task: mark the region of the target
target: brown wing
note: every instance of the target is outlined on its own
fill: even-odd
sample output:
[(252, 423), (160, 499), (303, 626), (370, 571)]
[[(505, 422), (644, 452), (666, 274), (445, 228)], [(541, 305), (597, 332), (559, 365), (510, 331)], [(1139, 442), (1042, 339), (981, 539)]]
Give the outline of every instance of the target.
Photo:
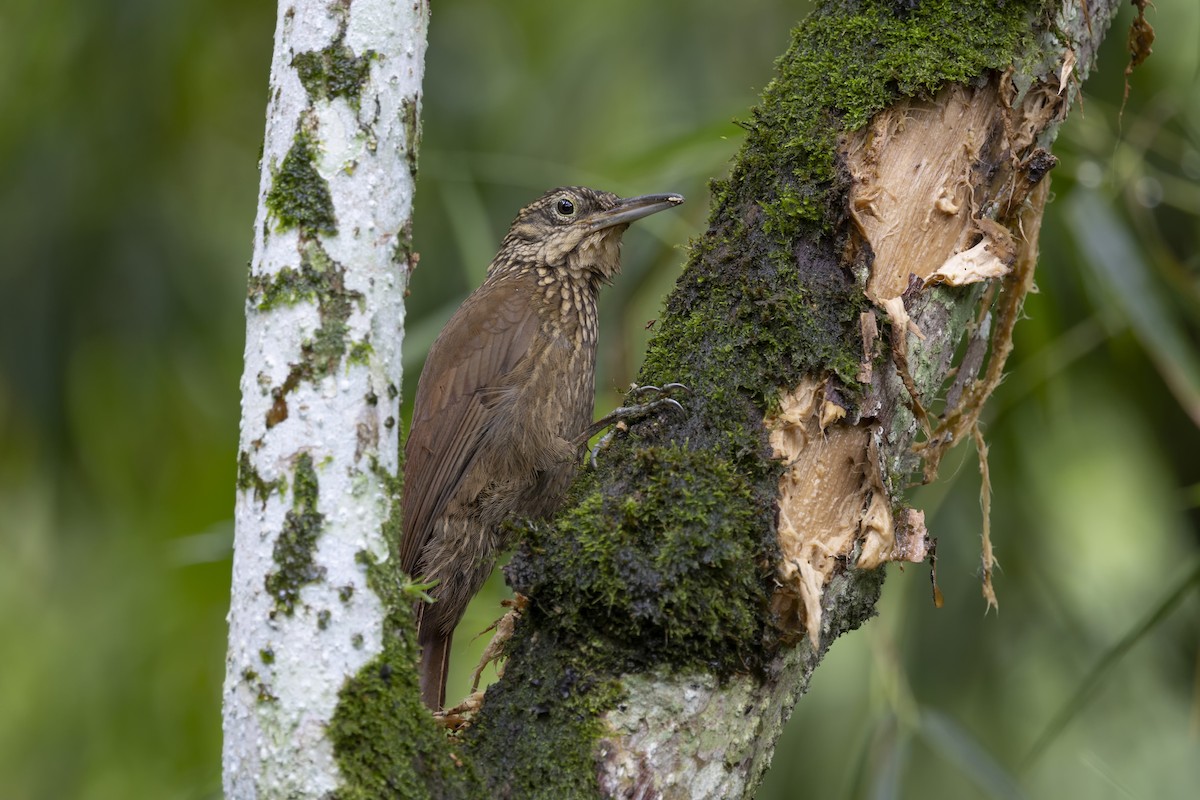
[(434, 524), (464, 479), (491, 414), (487, 396), (504, 388), (505, 380), (524, 360), (540, 325), (529, 282), (513, 277), (483, 285), (464, 302), (439, 335), (431, 349), (420, 378), (405, 453), (405, 478), (402, 504), (404, 527), (401, 555), (402, 568), (411, 575), (416, 568), (420, 553), (432, 534)]

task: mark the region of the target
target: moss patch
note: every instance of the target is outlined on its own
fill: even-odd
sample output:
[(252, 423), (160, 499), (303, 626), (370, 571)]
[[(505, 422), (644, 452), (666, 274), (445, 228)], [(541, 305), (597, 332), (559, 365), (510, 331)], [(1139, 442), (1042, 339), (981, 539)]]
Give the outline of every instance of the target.
[(252, 491), (254, 497), (259, 503), (264, 505), (269, 497), (273, 492), (285, 493), (287, 489), (287, 481), (285, 476), (281, 475), (275, 480), (269, 482), (264, 480), (252, 464), (249, 453), (243, 451), (239, 454), (237, 484), (237, 488), (241, 491)]
[[(504, 680), (488, 689), (486, 710), (466, 733), (467, 750), (489, 781), (484, 796), (501, 800), (546, 800), (600, 798), (595, 781), (594, 741), (604, 732), (597, 715), (620, 700), (622, 689), (614, 678), (597, 678), (597, 671), (579, 663), (586, 658), (574, 655), (548, 631), (534, 632), (524, 625), (508, 646), (510, 657)], [(603, 646), (590, 649), (587, 655), (602, 659), (607, 657)]]
[(344, 784), (333, 796), (341, 800), (376, 800), (383, 798), (454, 798), (483, 796), (480, 783), (473, 769), (455, 754), (453, 744), (447, 746), (446, 736), (421, 703), (416, 668), (418, 649), (410, 608), (421, 596), (421, 589), (396, 573), (394, 558), (382, 565), (363, 552), (359, 558), (367, 567), (368, 584), (385, 606), (383, 650), (340, 689), (338, 704), (328, 730)]
[(369, 364), (370, 356), (375, 352), (368, 338), (354, 343), (350, 348), (347, 358), (348, 363), (353, 364), (365, 365)]
[(537, 599), (537, 608), (552, 608), (560, 635), (605, 645), (589, 658), (618, 673), (660, 663), (727, 673), (750, 666), (762, 648), (764, 631), (759, 610), (766, 604), (766, 569), (770, 543), (754, 533), (770, 529), (774, 512), (770, 495), (758, 495), (732, 462), (678, 445), (644, 446), (629, 449), (630, 457), (601, 484), (593, 475), (579, 490), (583, 499), (553, 525), (533, 528), (507, 574), (514, 589)]
[(401, 102), (401, 111), (405, 133), (406, 155), (409, 171), (415, 183), (417, 177), (418, 169), (417, 155), (421, 132), (419, 111), (416, 100), (410, 97), (404, 97)]
[(300, 269), (284, 268), (271, 277), (252, 276), (249, 288), (249, 300), (259, 311), (267, 311), (280, 306), (316, 301), (321, 322), (311, 338), (301, 344), (301, 360), (292, 365), (283, 384), (271, 390), (274, 401), (267, 414), (266, 425), (269, 429), (288, 417), (287, 395), (303, 380), (309, 381), (333, 374), (347, 356), (352, 362), (366, 362), (371, 352), (369, 343), (365, 339), (348, 349), (348, 320), (356, 304), (361, 307), (363, 300), (361, 292), (345, 288), (345, 267), (330, 258), (318, 239), (302, 239)]
[(329, 732), (344, 785), (334, 796), (342, 800), (374, 800), (381, 798), (459, 798), (487, 796), (471, 761), (459, 756), (460, 744), (447, 738), (420, 701), (417, 671), (418, 648), (411, 608), (427, 598), (424, 587), (398, 572), (401, 516), (400, 491), (403, 473), (393, 475), (372, 458), (370, 466), (391, 498), (391, 510), (383, 531), (390, 555), (382, 564), (363, 551), (358, 558), (366, 567), (368, 585), (384, 606), (383, 650), (342, 687)]
[(291, 64), (296, 69), (310, 101), (331, 99), (337, 97), (344, 98), (357, 108), (361, 91), (369, 74), (370, 62), (375, 56), (374, 51), (367, 51), (361, 56), (356, 56), (345, 44), (345, 27), (343, 26), (335, 40), (327, 47), (317, 51), (307, 51), (295, 55)]
[(276, 611), (291, 616), (298, 601), (301, 588), (320, 579), (326, 570), (315, 564), (313, 556), (325, 519), (317, 510), (319, 487), (311, 456), (303, 452), (296, 464), (293, 493), (293, 509), (286, 514), (283, 528), (275, 542), (272, 558), (279, 569), (268, 574), (265, 580), (265, 588), (274, 600)]
[(537, 526), (528, 533), (507, 572), (512, 587), (535, 600), (509, 646), (505, 679), (488, 690), (487, 703), (466, 739), (495, 797), (547, 798), (595, 796), (594, 742), (603, 731), (597, 716), (618, 702), (623, 693), (617, 675), (663, 664), (721, 675), (760, 667), (766, 639), (773, 638), (762, 613), (768, 598), (767, 574), (775, 542), (762, 534), (770, 530), (774, 512), (771, 496), (761, 496), (732, 463), (677, 445), (637, 447), (626, 441), (605, 452), (605, 465), (576, 486), (570, 508), (554, 525)]
[(315, 163), (315, 144), (300, 122), (292, 145), (273, 177), (272, 185), (265, 200), (266, 208), (277, 221), (280, 230), (298, 228), (304, 235), (313, 236), (318, 234), (333, 235), (337, 230), (332, 198), (327, 181), (317, 171)]
[(911, 6), (878, 0), (850, 3), (825, 3), (796, 29), (790, 49), (777, 61), (777, 77), (769, 84), (746, 126), (749, 134), (729, 182), (716, 185), (714, 218), (735, 209), (748, 197), (757, 201), (765, 217), (762, 228), (784, 249), (796, 238), (835, 229), (842, 207), (829, 196), (837, 184), (836, 141), (841, 132), (859, 129), (898, 96), (931, 95), (947, 82), (969, 82), (990, 69), (1005, 69), (1029, 34), (1031, 17), (1043, 6), (1042, 0), (1010, 0), (1004, 3), (966, 3), (955, 0), (924, 0)]

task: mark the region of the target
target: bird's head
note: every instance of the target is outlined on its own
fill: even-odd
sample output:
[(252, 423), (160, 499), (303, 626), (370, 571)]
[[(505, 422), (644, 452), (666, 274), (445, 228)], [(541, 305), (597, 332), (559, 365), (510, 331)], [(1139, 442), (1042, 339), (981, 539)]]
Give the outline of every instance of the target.
[(618, 272), (621, 236), (630, 223), (643, 217), (681, 204), (685, 199), (679, 194), (658, 194), (624, 198), (608, 192), (581, 187), (563, 187), (549, 191), (519, 211), (504, 241), (501, 253), (517, 261), (559, 267), (607, 281)]

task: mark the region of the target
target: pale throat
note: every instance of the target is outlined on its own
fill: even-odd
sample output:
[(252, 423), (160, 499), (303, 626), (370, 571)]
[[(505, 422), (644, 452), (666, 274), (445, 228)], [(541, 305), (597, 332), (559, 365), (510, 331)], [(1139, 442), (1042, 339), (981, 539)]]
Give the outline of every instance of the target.
[(622, 235), (628, 226), (620, 225), (588, 235), (580, 243), (567, 257), (567, 269), (578, 278), (598, 278), (605, 283), (609, 282), (620, 272), (620, 259)]

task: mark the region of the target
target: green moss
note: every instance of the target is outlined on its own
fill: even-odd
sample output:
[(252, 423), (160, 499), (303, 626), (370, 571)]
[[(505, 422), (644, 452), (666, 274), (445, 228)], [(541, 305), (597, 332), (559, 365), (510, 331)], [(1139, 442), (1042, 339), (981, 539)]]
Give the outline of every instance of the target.
[[(478, 796), (510, 800), (581, 800), (600, 797), (595, 780), (595, 740), (604, 732), (597, 715), (619, 702), (622, 692), (618, 682), (585, 664), (585, 654), (574, 655), (550, 634), (533, 633), (524, 625), (509, 644), (505, 680), (488, 688), (485, 712), (465, 734), (469, 754), (486, 774), (487, 792)], [(586, 654), (602, 659), (606, 657), (604, 649), (598, 646)]]
[(420, 257), (414, 249), (412, 234), (412, 220), (410, 216), (402, 226), (396, 238), (396, 243), (392, 253), (392, 262), (408, 273), (415, 269)]
[(276, 220), (281, 231), (297, 227), (304, 235), (312, 237), (318, 234), (333, 235), (337, 232), (336, 221), (331, 194), (327, 182), (318, 172), (315, 165), (315, 145), (300, 122), (291, 147), (273, 176), (272, 184), (265, 201), (267, 209)]
[(301, 359), (292, 365), (283, 384), (272, 389), (274, 401), (267, 415), (266, 426), (270, 428), (288, 418), (287, 396), (304, 380), (310, 381), (334, 374), (343, 359), (368, 358), (370, 345), (366, 340), (347, 348), (348, 321), (355, 305), (362, 306), (363, 293), (345, 288), (345, 267), (329, 257), (318, 239), (303, 239), (301, 246), (300, 269), (285, 267), (272, 277), (252, 276), (249, 289), (249, 301), (260, 311), (268, 311), (277, 307), (315, 301), (318, 305), (320, 324), (311, 338), (301, 344)]
[(368, 365), (370, 357), (374, 352), (373, 347), (368, 339), (365, 339), (352, 344), (347, 357), (348, 364)]
[[(412, 606), (427, 599), (426, 588), (401, 574), (398, 566), (402, 513), (400, 499), (402, 470), (392, 473), (371, 456), (369, 466), (392, 502), (382, 531), (390, 554), (382, 563), (364, 551), (358, 559), (367, 569), (367, 583), (385, 609), (381, 652), (342, 687), (329, 732), (344, 785), (334, 796), (340, 800), (379, 800), (385, 798), (459, 798), (484, 796), (482, 784), (470, 761), (459, 756), (460, 748), (432, 718), (420, 700), (416, 666), (418, 651)], [(393, 399), (400, 393), (389, 384), (389, 397)]]
[[(403, 534), (401, 493), (403, 484), (403, 471), (402, 464), (395, 475), (381, 465), (373, 454), (369, 461), (370, 471), (383, 482), (384, 490), (389, 499), (389, 514), (383, 524), (383, 535), (391, 549), (398, 553)], [(390, 399), (396, 399), (399, 394), (394, 385), (389, 384), (388, 393)], [(403, 446), (401, 442), (399, 449), (401, 460), (403, 459)], [(398, 555), (392, 563), (399, 564)]]
[(320, 579), (325, 574), (325, 568), (315, 564), (313, 556), (324, 522), (324, 515), (317, 511), (319, 485), (310, 454), (304, 452), (296, 463), (293, 492), (293, 508), (286, 515), (283, 528), (276, 540), (272, 555), (277, 569), (266, 576), (265, 588), (274, 601), (276, 611), (291, 616), (298, 601), (301, 588)]
[(401, 102), (401, 113), (403, 121), (405, 134), (405, 148), (410, 174), (415, 181), (418, 171), (417, 156), (421, 133), (419, 109), (414, 98), (404, 97)]
[(260, 703), (268, 703), (277, 701), (278, 698), (268, 689), (265, 683), (259, 680), (259, 674), (252, 669), (246, 668), (241, 673), (241, 677), (244, 682), (251, 685), (252, 690), (255, 692), (256, 700)]
[(736, 463), (705, 452), (674, 445), (632, 447), (620, 470), (605, 474), (603, 487), (594, 475), (577, 489), (583, 498), (551, 526), (537, 526), (528, 533), (508, 576), (515, 590), (536, 598), (539, 606), (555, 608), (558, 632), (580, 641), (602, 641), (603, 665), (618, 672), (659, 664), (727, 673), (750, 666), (762, 648), (765, 631), (761, 611), (768, 600), (766, 565), (775, 545), (762, 532), (770, 530), (774, 510), (771, 495), (758, 493)]
[(319, 296), (319, 308), (321, 323), (314, 335), (312, 342), (302, 348), (306, 359), (314, 363), (322, 374), (333, 374), (342, 357), (346, 354), (347, 323), (354, 303), (362, 303), (362, 293), (345, 288), (345, 269), (328, 257), (323, 248), (316, 241), (306, 245), (302, 257), (302, 269), (311, 268), (316, 269), (328, 280)]
[[(349, 308), (338, 295), (345, 293), (344, 284), (345, 268), (331, 259), (318, 240), (307, 240), (300, 246), (301, 262), (299, 269), (285, 267), (273, 276), (252, 276), (249, 286), (249, 299), (259, 311), (268, 311), (281, 307), (290, 307), (302, 302), (315, 302), (326, 307), (322, 309), (323, 315), (329, 315), (334, 323), (344, 323), (349, 314)], [(361, 300), (361, 293), (350, 292), (349, 299)]]
[(364, 553), (359, 557), (367, 566), (368, 584), (384, 604), (385, 613), (382, 651), (341, 688), (337, 707), (328, 729), (344, 785), (334, 796), (340, 800), (378, 800), (386, 798), (451, 798), (483, 796), (479, 780), (471, 766), (456, 754), (456, 745), (449, 741), (420, 702), (415, 664), (418, 650), (411, 611), (412, 604), (421, 597), (421, 589), (396, 573), (394, 557), (382, 564)]
[(294, 56), (292, 66), (296, 68), (302, 83), (310, 100), (330, 100), (336, 97), (344, 98), (357, 108), (361, 90), (369, 74), (370, 62), (376, 56), (371, 50), (357, 57), (345, 44), (345, 28), (329, 46), (319, 51), (307, 51)]
[(763, 615), (769, 593), (767, 569), (776, 544), (767, 535), (774, 512), (771, 496), (760, 495), (735, 464), (680, 445), (636, 447), (625, 441), (604, 452), (600, 475), (591, 473), (575, 487), (570, 509), (553, 524), (530, 529), (507, 572), (512, 587), (535, 600), (509, 646), (505, 679), (489, 689), (484, 711), (466, 737), (493, 797), (546, 798), (597, 796), (594, 774), (595, 740), (603, 731), (597, 716), (618, 702), (623, 693), (618, 676), (658, 664), (724, 675), (760, 666), (765, 644), (773, 638)]
[(237, 487), (240, 491), (252, 490), (254, 498), (261, 504), (265, 505), (268, 498), (273, 492), (285, 493), (287, 489), (287, 481), (285, 476), (281, 475), (275, 480), (268, 482), (264, 480), (254, 467), (247, 452), (243, 451), (239, 454), (238, 468)]
[(829, 196), (837, 188), (836, 139), (844, 132), (858, 129), (899, 96), (931, 94), (948, 82), (970, 82), (989, 69), (1004, 69), (1030, 32), (1030, 19), (1044, 4), (1039, 0), (1010, 0), (1004, 3), (964, 2), (957, 0), (924, 0), (901, 14), (895, 2), (864, 0), (852, 3), (825, 3), (795, 30), (791, 47), (777, 62), (777, 77), (769, 84), (746, 126), (749, 134), (729, 182), (718, 187), (715, 215), (727, 210), (724, 205), (746, 198), (746, 184), (767, 218), (763, 227), (782, 248), (798, 237), (836, 228), (843, 208)]

